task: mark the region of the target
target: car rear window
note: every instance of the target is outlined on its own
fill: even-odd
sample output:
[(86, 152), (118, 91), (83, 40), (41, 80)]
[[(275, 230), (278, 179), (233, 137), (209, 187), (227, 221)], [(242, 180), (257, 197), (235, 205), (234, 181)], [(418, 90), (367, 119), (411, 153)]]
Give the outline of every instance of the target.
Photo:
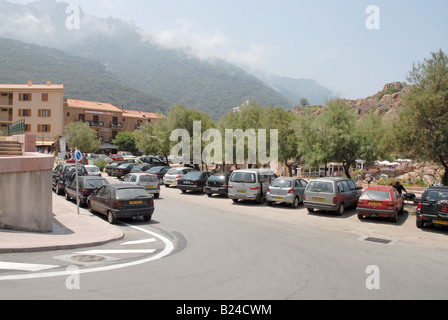
[(107, 180), (103, 179), (97, 179), (93, 180), (89, 179), (90, 180), (85, 180), (84, 188), (91, 188), (98, 189), (105, 185), (109, 184)]
[(272, 187), (289, 188), (293, 185), (292, 184), (290, 180), (275, 179), (271, 184)]
[(441, 201), (442, 200), (448, 200), (448, 190), (430, 190), (423, 195), (422, 200), (422, 201), (437, 202)]
[(256, 178), (254, 173), (242, 172), (236, 172), (232, 174), (232, 176), (230, 180), (231, 182), (242, 183), (254, 183), (256, 182)]
[(215, 174), (209, 177), (209, 181), (219, 181), (226, 180), (226, 176), (224, 175), (219, 174)]
[(179, 170), (175, 169), (171, 169), (166, 173), (169, 175), (174, 175), (179, 174)]
[(134, 199), (137, 198), (149, 197), (149, 195), (147, 191), (143, 189), (137, 188), (128, 188), (124, 189), (118, 189), (117, 192), (117, 199), (120, 200)]
[(315, 192), (332, 193), (334, 192), (333, 185), (331, 182), (325, 181), (311, 181), (308, 185), (306, 190), (310, 192)]
[(361, 197), (362, 200), (375, 200), (390, 201), (391, 199), (391, 195), (389, 191), (370, 190), (366, 190)]
[(158, 181), (158, 178), (156, 176), (148, 175), (146, 176), (141, 176), (140, 179), (141, 182), (154, 182)]

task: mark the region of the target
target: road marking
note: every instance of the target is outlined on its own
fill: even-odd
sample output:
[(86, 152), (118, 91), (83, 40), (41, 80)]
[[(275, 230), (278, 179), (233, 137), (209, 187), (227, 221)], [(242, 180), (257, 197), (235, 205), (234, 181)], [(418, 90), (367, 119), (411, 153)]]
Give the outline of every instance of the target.
[(137, 253), (138, 254), (150, 254), (155, 252), (157, 250), (153, 249), (147, 249), (145, 250), (93, 250), (81, 252), (77, 252), (77, 254), (89, 254), (93, 255), (100, 254), (98, 255), (105, 254), (129, 254), (127, 253), (133, 254)]
[(134, 245), (150, 243), (158, 241), (154, 238), (152, 238), (150, 239), (134, 241), (131, 241), (120, 244), (121, 245), (123, 246), (128, 245)]
[(50, 269), (58, 268), (60, 266), (52, 265), (48, 265), (32, 264), (18, 263), (4, 262), (0, 262), (0, 270), (9, 270), (28, 271), (35, 272), (42, 271)]
[[(143, 232), (160, 239), (165, 244), (165, 248), (159, 253), (151, 257), (131, 262), (101, 267), (84, 269), (79, 270), (79, 274), (83, 274), (101, 272), (109, 271), (141, 265), (150, 262), (163, 258), (169, 255), (174, 249), (174, 245), (172, 241), (165, 237), (144, 229), (138, 227), (123, 223), (123, 224), (127, 226)], [(7, 281), (37, 279), (41, 278), (60, 277), (66, 277), (71, 275), (71, 273), (65, 270), (63, 271), (59, 271), (43, 273), (39, 273), (20, 275), (0, 276), (0, 281)]]

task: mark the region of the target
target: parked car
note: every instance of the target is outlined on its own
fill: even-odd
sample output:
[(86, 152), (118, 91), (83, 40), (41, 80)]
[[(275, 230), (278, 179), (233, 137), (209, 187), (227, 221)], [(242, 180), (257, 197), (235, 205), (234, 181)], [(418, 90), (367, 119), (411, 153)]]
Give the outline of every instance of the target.
[(151, 194), (153, 194), (155, 198), (159, 198), (160, 194), (160, 184), (158, 179), (157, 176), (151, 174), (145, 173), (130, 173), (123, 178), (122, 183), (138, 185), (144, 188)]
[(114, 224), (117, 219), (142, 217), (146, 221), (150, 221), (154, 212), (154, 201), (153, 196), (148, 193), (145, 189), (137, 185), (121, 184), (115, 185), (106, 185), (102, 187), (88, 198), (87, 204), (91, 212), (97, 212), (106, 215), (109, 223)]
[(124, 158), (120, 155), (116, 154), (113, 154), (109, 155), (109, 157), (110, 158), (114, 161), (117, 162), (124, 161)]
[[(99, 189), (103, 186), (110, 183), (104, 178), (99, 177), (95, 176), (83, 176), (78, 178), (78, 182), (79, 198), (80, 206), (85, 206), (87, 202), (88, 197)], [(76, 199), (78, 195), (76, 188), (76, 178), (68, 182), (65, 188), (65, 192), (66, 198), (69, 202), (72, 199)]]
[(389, 186), (371, 186), (365, 190), (359, 199), (357, 209), (358, 218), (361, 220), (368, 217), (372, 217), (376, 218), (379, 217), (390, 218), (394, 222), (398, 222), (398, 214), (402, 214), (404, 210), (404, 199), (399, 194), (396, 188)]
[(296, 208), (303, 202), (305, 189), (308, 183), (304, 179), (296, 178), (283, 177), (273, 180), (267, 190), (266, 201), (267, 205), (271, 205), (276, 202), (287, 203), (291, 205), (291, 207)]
[(157, 176), (161, 184), (163, 184), (163, 178), (164, 176), (171, 167), (167, 166), (159, 166), (155, 167), (152, 167), (146, 172), (154, 175)]
[(356, 206), (362, 193), (362, 187), (357, 187), (353, 180), (340, 177), (327, 177), (325, 178), (320, 178), (312, 180), (309, 182), (305, 191), (304, 205), (310, 213), (316, 210), (323, 210), (337, 212), (340, 216), (345, 212), (345, 208)]
[(187, 174), (180, 178), (178, 180), (177, 188), (181, 190), (183, 194), (189, 191), (199, 191), (203, 193), (205, 193), (205, 189), (207, 181), (211, 174), (211, 172), (192, 171), (187, 173)]
[(124, 163), (124, 161), (120, 162), (114, 162), (110, 164), (107, 167), (106, 165), (105, 172), (109, 175), (107, 176), (111, 176), (112, 171), (114, 170), (120, 165)]
[(140, 157), (140, 160), (145, 163), (151, 166), (151, 167), (162, 166), (168, 166), (168, 163), (167, 163), (156, 157), (152, 156), (143, 156), (145, 157)]
[(245, 170), (239, 170), (233, 171), (229, 180), (228, 191), (228, 196), (235, 203), (241, 200), (253, 200), (260, 204), (264, 202), (270, 183), (277, 177), (273, 171), (265, 169), (247, 169)]
[(141, 173), (146, 171), (150, 169), (151, 167), (151, 166), (147, 164), (143, 164), (143, 165), (138, 164), (136, 165), (132, 168), (131, 173)]
[(118, 152), (118, 155), (122, 156), (124, 158), (135, 158), (137, 157), (133, 156), (131, 152), (121, 151), (122, 152)]
[(85, 165), (85, 167), (87, 171), (89, 176), (97, 176), (101, 177), (102, 175), (101, 171), (98, 166), (92, 165)]
[[(76, 165), (72, 164), (60, 164), (55, 167), (52, 174), (52, 187), (55, 192), (59, 195), (63, 195), (65, 188), (66, 184), (71, 180), (76, 172)], [(87, 176), (88, 173), (84, 165), (80, 165), (80, 169), (78, 169), (78, 176)]]
[(214, 194), (218, 194), (228, 196), (228, 184), (230, 176), (230, 173), (216, 173), (211, 175), (208, 179), (205, 188), (206, 195), (210, 197)]
[(131, 172), (131, 170), (138, 164), (132, 163), (124, 163), (122, 164), (121, 164), (111, 171), (111, 176), (117, 177), (119, 178), (123, 177)]
[(103, 160), (110, 164), (110, 162), (111, 164), (114, 160), (107, 156), (103, 154), (91, 154), (85, 159), (87, 160), (91, 160), (95, 161), (99, 159)]
[(172, 168), (168, 170), (163, 179), (163, 183), (165, 187), (169, 187), (173, 185), (177, 186), (178, 180), (183, 176), (189, 172), (193, 171), (197, 171), (195, 169), (187, 167), (180, 167), (176, 168)]
[(448, 226), (448, 187), (444, 186), (434, 186), (426, 189), (423, 194), (420, 202), (418, 205), (416, 212), (416, 224), (418, 228), (424, 228), (426, 223), (438, 226)]

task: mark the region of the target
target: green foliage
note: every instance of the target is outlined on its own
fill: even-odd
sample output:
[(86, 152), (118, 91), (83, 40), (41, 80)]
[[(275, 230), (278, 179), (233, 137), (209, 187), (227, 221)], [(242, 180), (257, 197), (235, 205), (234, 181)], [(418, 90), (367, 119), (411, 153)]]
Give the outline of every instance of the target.
[(113, 142), (118, 148), (119, 151), (128, 151), (133, 153), (137, 152), (136, 141), (134, 134), (130, 132), (120, 132), (116, 137), (116, 138)]
[(84, 153), (93, 153), (97, 151), (100, 147), (101, 143), (97, 136), (97, 132), (86, 124), (81, 122), (72, 122), (66, 126), (65, 134), (68, 138), (67, 142), (71, 149), (75, 148), (79, 150)]
[(98, 159), (94, 161), (94, 165), (98, 167), (99, 168), (102, 173), (107, 166), (109, 164), (103, 159)]

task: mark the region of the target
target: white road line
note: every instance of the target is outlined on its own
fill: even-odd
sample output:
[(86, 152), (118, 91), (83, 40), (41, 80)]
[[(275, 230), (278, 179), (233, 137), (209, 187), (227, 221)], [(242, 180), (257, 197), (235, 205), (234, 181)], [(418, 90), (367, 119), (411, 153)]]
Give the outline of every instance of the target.
[(134, 241), (125, 242), (119, 245), (125, 246), (126, 245), (136, 245), (141, 244), (152, 243), (158, 241), (154, 238), (152, 238), (150, 239)]
[(0, 270), (9, 270), (28, 271), (35, 272), (42, 271), (50, 269), (58, 268), (60, 266), (52, 265), (48, 265), (32, 264), (18, 263), (4, 262), (0, 262)]
[[(144, 264), (153, 261), (160, 259), (169, 255), (174, 249), (174, 245), (172, 241), (165, 237), (139, 227), (134, 226), (127, 224), (124, 225), (131, 227), (135, 229), (143, 232), (160, 239), (165, 244), (165, 248), (159, 253), (151, 257), (135, 261), (119, 264), (101, 267), (86, 269), (79, 270), (79, 274), (83, 274), (101, 272), (109, 271), (114, 270), (131, 267)], [(73, 272), (65, 271), (56, 271), (54, 272), (40, 273), (20, 275), (0, 276), (0, 281), (7, 281), (37, 279), (41, 278), (60, 277), (65, 277), (70, 276)]]
[(150, 254), (155, 252), (157, 250), (153, 249), (146, 249), (142, 250), (93, 250), (81, 252), (77, 252), (77, 254), (82, 254), (89, 255), (89, 254), (93, 255), (100, 254), (98, 255), (105, 254)]

